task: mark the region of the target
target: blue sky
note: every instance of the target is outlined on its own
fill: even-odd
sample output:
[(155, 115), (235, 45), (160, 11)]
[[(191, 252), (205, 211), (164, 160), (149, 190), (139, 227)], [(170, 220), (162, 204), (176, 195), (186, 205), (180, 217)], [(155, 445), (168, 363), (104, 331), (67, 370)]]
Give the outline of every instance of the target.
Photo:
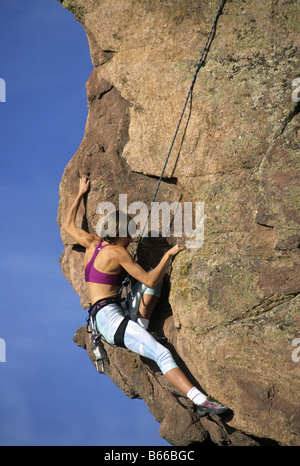
[(86, 314), (80, 307), (80, 300), (61, 272), (59, 262), (63, 247), (56, 221), (59, 185), (64, 168), (76, 151), (83, 137), (87, 113), (85, 85), (92, 69), (87, 40), (82, 26), (55, 0), (1, 0), (0, 31), (0, 77), (6, 82), (6, 102), (0, 102), (0, 136), (1, 253), (0, 270), (1, 292), (0, 336), (6, 343), (6, 362), (0, 362), (0, 445), (101, 445), (105, 446), (130, 445), (169, 445), (158, 434), (159, 427), (142, 400), (130, 400), (105, 376), (97, 374), (84, 351), (72, 342), (77, 327), (84, 325)]

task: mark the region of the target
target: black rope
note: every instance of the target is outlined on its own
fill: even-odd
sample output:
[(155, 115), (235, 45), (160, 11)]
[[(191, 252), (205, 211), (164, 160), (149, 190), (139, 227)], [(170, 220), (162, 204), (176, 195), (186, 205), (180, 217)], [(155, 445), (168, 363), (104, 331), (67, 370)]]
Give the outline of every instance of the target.
[(221, 1), (212, 26), (205, 44), (194, 74), (184, 105), (177, 127), (175, 131), (173, 139), (169, 150), (159, 179), (157, 185), (148, 213), (146, 221), (140, 238), (137, 247), (134, 257), (134, 259), (136, 258), (140, 245), (143, 239), (146, 227), (149, 219), (153, 204), (156, 198), (158, 190), (160, 185), (171, 153), (183, 118), (187, 105), (192, 93), (196, 80), (199, 71), (205, 60), (205, 57), (210, 47), (213, 37), (218, 19), (222, 12), (224, 6), (227, 0), (221, 0)]

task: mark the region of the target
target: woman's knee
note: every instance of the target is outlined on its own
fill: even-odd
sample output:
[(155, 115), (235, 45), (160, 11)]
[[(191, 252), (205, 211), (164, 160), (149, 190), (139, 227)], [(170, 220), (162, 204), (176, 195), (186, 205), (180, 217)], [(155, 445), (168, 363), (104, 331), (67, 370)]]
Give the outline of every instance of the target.
[(161, 294), (163, 283), (163, 281), (162, 281), (154, 288), (149, 288), (144, 285), (145, 287), (143, 291), (143, 294), (146, 294), (155, 296), (159, 298)]
[(161, 370), (164, 376), (170, 369), (178, 368), (178, 367), (170, 351), (166, 348), (161, 345), (163, 349), (158, 356), (157, 361), (156, 361)]

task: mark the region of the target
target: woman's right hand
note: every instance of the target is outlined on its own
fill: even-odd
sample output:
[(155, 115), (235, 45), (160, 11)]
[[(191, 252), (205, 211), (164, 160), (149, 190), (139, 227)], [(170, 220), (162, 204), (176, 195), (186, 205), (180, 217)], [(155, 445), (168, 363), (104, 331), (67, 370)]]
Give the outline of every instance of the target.
[(90, 182), (88, 178), (89, 177), (83, 176), (80, 178), (79, 189), (78, 195), (81, 196), (82, 196), (89, 190)]
[(169, 256), (170, 257), (174, 257), (180, 252), (183, 250), (187, 249), (185, 245), (181, 244), (178, 244), (176, 245), (170, 249), (167, 253)]

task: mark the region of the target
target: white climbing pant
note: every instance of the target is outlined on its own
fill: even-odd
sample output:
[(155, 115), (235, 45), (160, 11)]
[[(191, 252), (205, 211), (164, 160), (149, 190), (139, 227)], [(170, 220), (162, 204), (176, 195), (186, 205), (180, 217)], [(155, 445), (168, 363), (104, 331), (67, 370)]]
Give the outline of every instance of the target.
[[(170, 351), (162, 345), (156, 341), (154, 337), (146, 330), (141, 327), (137, 322), (129, 319), (124, 336), (124, 343), (127, 348), (140, 355), (153, 360), (157, 363), (163, 375), (170, 370), (178, 367), (174, 360)], [(114, 303), (105, 306), (96, 314), (96, 322), (98, 330), (102, 335), (107, 343), (114, 344), (114, 336), (125, 315), (123, 310), (118, 304)], [(132, 298), (134, 303), (134, 307), (139, 306), (139, 302), (143, 294), (150, 294), (159, 296), (161, 285), (159, 289), (150, 289), (139, 283), (137, 283), (132, 291)]]

